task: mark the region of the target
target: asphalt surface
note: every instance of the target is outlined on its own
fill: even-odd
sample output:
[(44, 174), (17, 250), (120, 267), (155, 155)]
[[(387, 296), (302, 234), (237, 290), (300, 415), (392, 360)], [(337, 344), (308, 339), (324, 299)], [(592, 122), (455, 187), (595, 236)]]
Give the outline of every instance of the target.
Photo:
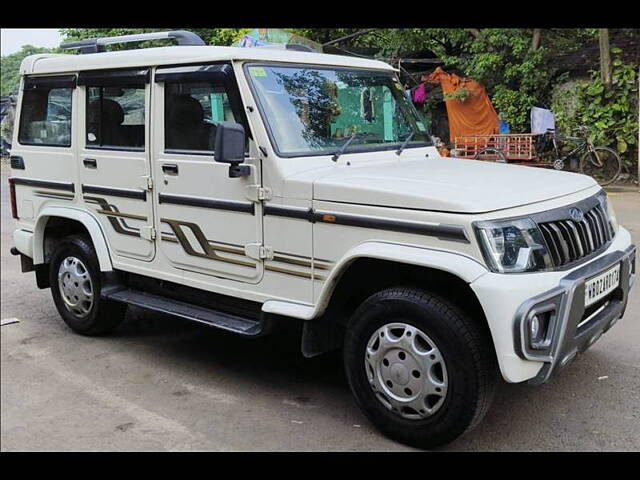
[[(34, 273), (20, 274), (19, 258), (9, 255), (13, 225), (8, 205), (7, 168), (2, 166), (1, 316), (3, 323), (12, 318), (19, 322), (1, 326), (1, 451), (145, 451), (170, 450), (225, 451), (396, 451), (413, 450), (383, 437), (367, 422), (353, 401), (343, 372), (339, 353), (305, 360), (299, 352), (299, 339), (291, 332), (252, 341), (180, 320), (132, 309), (116, 333), (106, 337), (88, 338), (73, 334), (58, 316), (48, 290), (37, 290)], [(539, 387), (501, 383), (491, 409), (478, 428), (441, 449), (448, 451), (575, 451), (640, 450), (640, 293), (635, 288), (625, 317), (590, 349), (550, 383)], [(635, 192), (617, 192), (611, 194), (620, 221), (631, 230), (637, 245), (640, 239), (640, 195)]]

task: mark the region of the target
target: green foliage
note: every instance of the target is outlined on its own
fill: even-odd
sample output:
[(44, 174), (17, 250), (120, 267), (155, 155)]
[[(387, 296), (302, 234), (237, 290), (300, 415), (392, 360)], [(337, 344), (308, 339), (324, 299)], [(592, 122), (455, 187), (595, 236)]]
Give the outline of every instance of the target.
[[(361, 47), (378, 46), (378, 56), (386, 59), (401, 57), (421, 51), (430, 51), (444, 62), (445, 69), (457, 69), (464, 75), (479, 81), (485, 86), (496, 109), (504, 120), (510, 124), (512, 131), (529, 132), (529, 114), (531, 106), (548, 104), (550, 92), (557, 76), (552, 60), (559, 55), (570, 53), (583, 45), (585, 41), (596, 38), (597, 29), (543, 29), (540, 46), (536, 50), (532, 48), (533, 29), (461, 29), (439, 28), (424, 29), (410, 28), (406, 29), (379, 29), (357, 37), (340, 45), (348, 49), (349, 44)], [(322, 43), (357, 31), (357, 29), (343, 29), (337, 30), (321, 29), (317, 30), (299, 30), (300, 34), (309, 36)]]
[(621, 50), (613, 47), (612, 86), (608, 91), (602, 82), (599, 70), (592, 71), (590, 80), (581, 80), (567, 86), (555, 88), (552, 107), (556, 114), (557, 128), (566, 135), (580, 135), (579, 126), (586, 126), (589, 130), (588, 138), (596, 144), (611, 147), (621, 155), (626, 172), (635, 173), (638, 151), (637, 141), (638, 133), (638, 88), (637, 65), (625, 64), (620, 58)]
[(541, 46), (533, 51), (531, 44), (533, 33), (531, 29), (483, 29), (475, 35), (469, 34), (465, 38), (457, 37), (457, 44), (461, 52), (455, 55), (443, 54), (442, 58), (449, 64), (458, 68), (468, 76), (477, 80), (485, 86), (495, 107), (502, 119), (508, 122), (514, 132), (524, 132), (529, 130), (529, 113), (532, 106), (546, 104), (548, 100), (548, 93), (554, 79), (554, 69), (549, 65), (553, 52), (549, 46)]
[(470, 95), (474, 95), (474, 93), (465, 88), (460, 88), (454, 92), (444, 93), (443, 97), (445, 101), (458, 100), (456, 101), (464, 102)]
[(20, 65), (23, 59), (28, 56), (34, 54), (51, 52), (51, 50), (46, 48), (37, 47), (30, 45), (25, 45), (18, 52), (0, 57), (0, 68), (1, 74), (0, 89), (2, 95), (16, 94), (18, 91), (20, 79), (19, 71)]

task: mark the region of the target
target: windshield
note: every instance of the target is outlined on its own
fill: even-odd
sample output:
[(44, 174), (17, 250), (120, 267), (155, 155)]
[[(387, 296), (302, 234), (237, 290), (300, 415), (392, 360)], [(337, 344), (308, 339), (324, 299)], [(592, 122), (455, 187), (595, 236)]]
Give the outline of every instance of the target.
[(249, 65), (247, 72), (258, 98), (264, 119), (279, 155), (287, 157), (336, 153), (353, 135), (354, 137), (345, 152), (396, 149), (414, 132), (406, 148), (431, 145), (430, 136), (413, 105), (392, 73), (361, 70), (334, 69), (316, 67)]

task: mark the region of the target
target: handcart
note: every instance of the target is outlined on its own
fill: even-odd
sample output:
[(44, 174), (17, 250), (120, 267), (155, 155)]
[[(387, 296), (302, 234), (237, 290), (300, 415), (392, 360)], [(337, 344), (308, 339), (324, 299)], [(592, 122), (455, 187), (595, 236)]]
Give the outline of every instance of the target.
[(455, 147), (451, 152), (452, 157), (464, 159), (472, 159), (508, 163), (524, 163), (539, 166), (552, 166), (545, 162), (540, 162), (535, 147), (539, 143), (541, 134), (507, 134), (473, 135), (458, 136), (455, 140)]
[(450, 156), (454, 158), (480, 160), (543, 167), (578, 172), (592, 176), (602, 185), (612, 184), (620, 175), (622, 163), (620, 157), (617, 152), (607, 146), (596, 146), (586, 137), (563, 137), (556, 135), (555, 131), (551, 130), (544, 134), (513, 134), (467, 135), (455, 137), (455, 148), (450, 151)]

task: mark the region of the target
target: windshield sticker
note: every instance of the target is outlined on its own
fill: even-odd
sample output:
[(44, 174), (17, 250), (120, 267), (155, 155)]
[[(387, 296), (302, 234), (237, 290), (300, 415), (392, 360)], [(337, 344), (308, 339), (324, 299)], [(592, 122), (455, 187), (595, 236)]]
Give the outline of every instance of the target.
[(338, 89), (343, 89), (347, 88), (347, 84), (344, 82), (340, 81), (336, 81), (335, 84), (336, 85)]
[(417, 120), (416, 124), (419, 130), (423, 132), (426, 131), (426, 128), (422, 122), (418, 121)]
[(252, 76), (255, 77), (265, 77), (268, 75), (263, 67), (250, 67), (249, 70)]

